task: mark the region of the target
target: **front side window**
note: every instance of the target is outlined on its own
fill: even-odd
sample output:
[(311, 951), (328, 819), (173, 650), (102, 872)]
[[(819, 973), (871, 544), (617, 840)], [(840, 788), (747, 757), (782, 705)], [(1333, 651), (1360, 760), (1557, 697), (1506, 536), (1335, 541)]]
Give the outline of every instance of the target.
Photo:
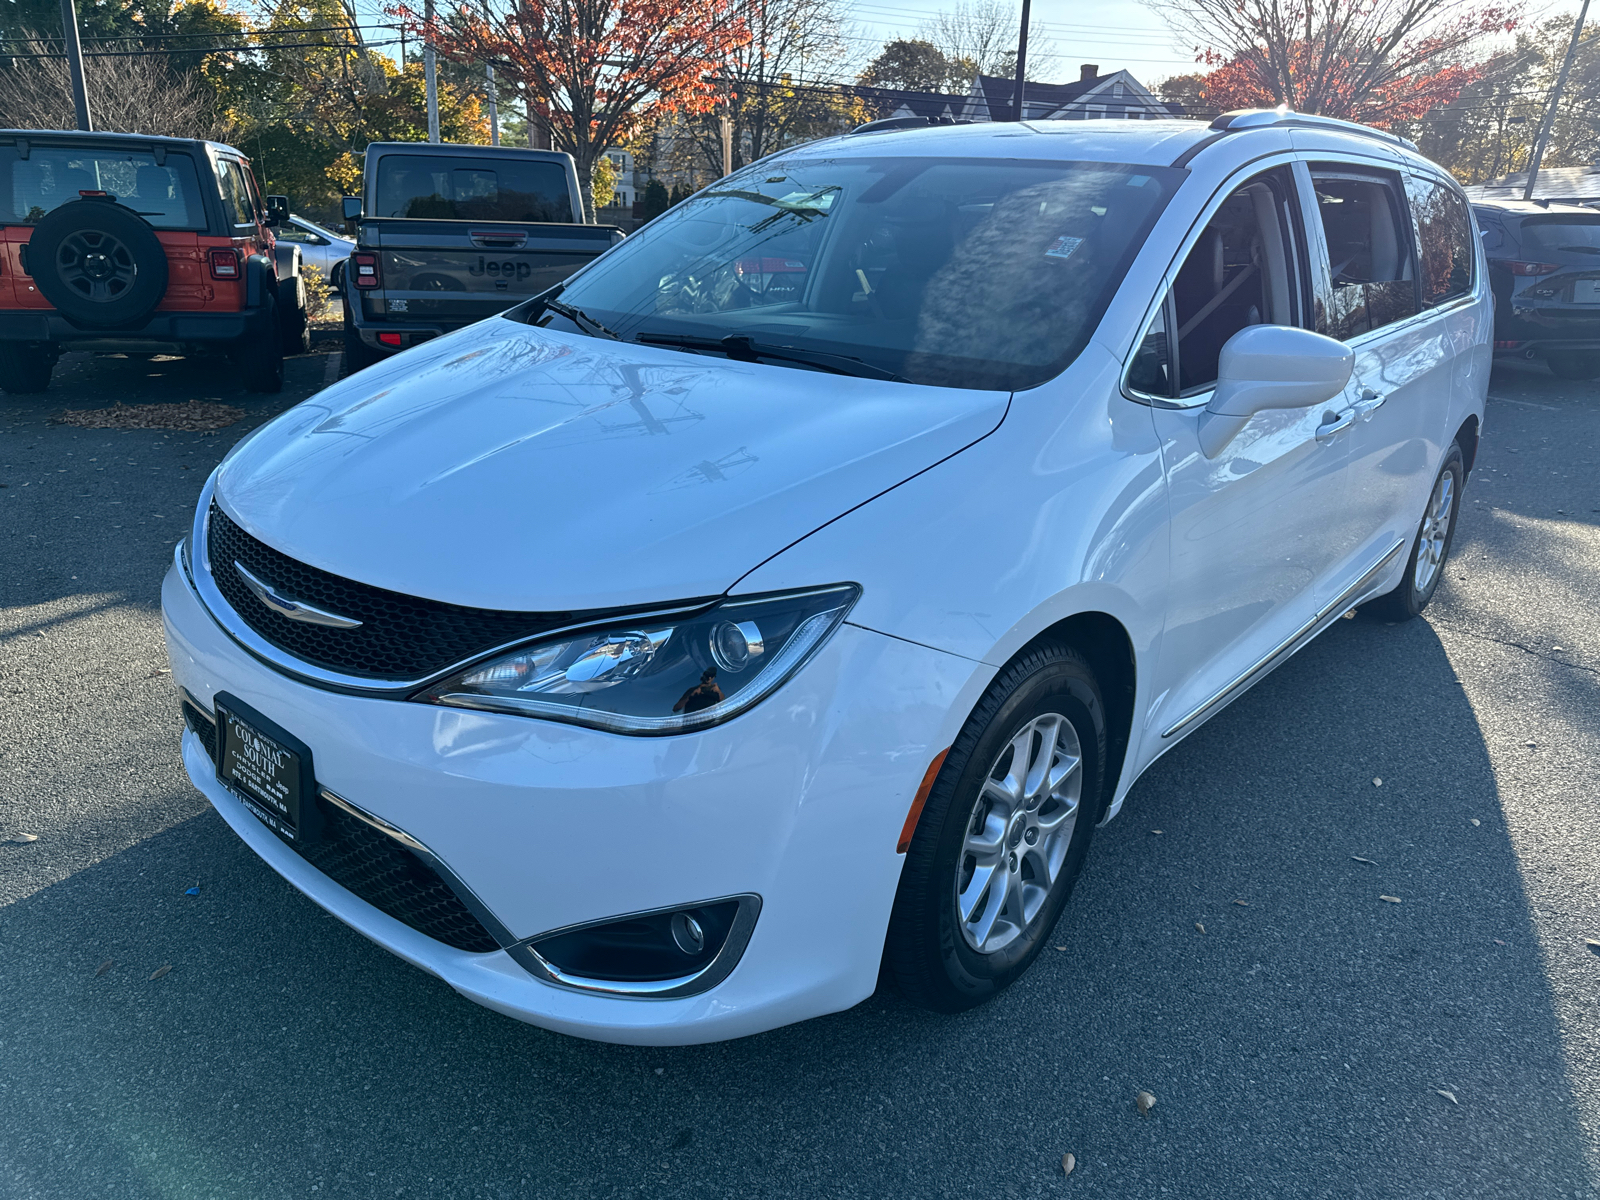
[(1345, 341), (1416, 314), (1419, 306), (1406, 209), (1397, 176), (1390, 172), (1370, 172), (1337, 164), (1311, 164), (1310, 171), (1327, 254), (1332, 293), (1317, 332)]
[(315, 246), (328, 245), (327, 239), (305, 229), (291, 225), (280, 228), (275, 231), (275, 240)]
[(1414, 176), (1406, 180), (1417, 240), (1423, 307), (1431, 307), (1470, 294), (1472, 289), (1475, 258), (1472, 217), (1465, 201), (1454, 189), (1437, 180)]
[(487, 160), (425, 155), (385, 154), (377, 161), (376, 216), (429, 219), (567, 223), (574, 221), (566, 169), (558, 162), (512, 158)]
[(940, 386), (1011, 389), (1035, 386), (1056, 375), (1079, 353), (1183, 173), (1172, 169), (1097, 162), (1037, 162), (985, 159), (813, 157), (761, 163), (720, 181), (624, 241), (569, 283), (559, 299), (631, 340), (755, 358), (795, 365), (795, 355), (808, 355), (813, 369), (851, 370)]
[(79, 199), (82, 191), (102, 191), (140, 214), (157, 230), (204, 230), (206, 222), (193, 161), (188, 154), (166, 152), (159, 163), (152, 153), (81, 147), (55, 147), (32, 144), (27, 158), (22, 158), (14, 146), (0, 147), (0, 222), (33, 225), (59, 205)]
[(1148, 396), (1172, 398), (1209, 389), (1216, 384), (1221, 347), (1238, 331), (1256, 324), (1294, 325), (1300, 323), (1302, 306), (1291, 177), (1280, 169), (1260, 174), (1230, 193), (1208, 222), (1179, 269), (1170, 292), (1136, 351), (1127, 381), (1130, 387)]

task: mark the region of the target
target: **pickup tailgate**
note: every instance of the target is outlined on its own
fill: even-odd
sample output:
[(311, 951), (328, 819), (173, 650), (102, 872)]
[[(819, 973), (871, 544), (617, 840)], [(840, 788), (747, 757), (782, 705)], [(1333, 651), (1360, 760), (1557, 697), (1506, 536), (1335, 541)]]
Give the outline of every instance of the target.
[(368, 297), (380, 311), (396, 317), (450, 318), (469, 321), (489, 316), (558, 284), (622, 237), (614, 227), (594, 225), (480, 222), (390, 218), (363, 222), (362, 241), (380, 256), (382, 286)]

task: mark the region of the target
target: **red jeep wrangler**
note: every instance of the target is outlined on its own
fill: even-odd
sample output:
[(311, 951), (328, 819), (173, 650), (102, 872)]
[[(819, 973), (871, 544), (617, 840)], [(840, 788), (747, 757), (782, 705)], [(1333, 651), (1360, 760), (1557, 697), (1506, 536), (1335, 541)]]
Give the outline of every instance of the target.
[(191, 354), (217, 349), (231, 355), (246, 389), (274, 393), (283, 385), (283, 356), (310, 348), (298, 246), (276, 245), (271, 226), (288, 221), (288, 200), (273, 195), (263, 205), (247, 159), (237, 149), (211, 142), (127, 134), (0, 130), (0, 387), (11, 394), (45, 391), (55, 363), (66, 347), (109, 352)]

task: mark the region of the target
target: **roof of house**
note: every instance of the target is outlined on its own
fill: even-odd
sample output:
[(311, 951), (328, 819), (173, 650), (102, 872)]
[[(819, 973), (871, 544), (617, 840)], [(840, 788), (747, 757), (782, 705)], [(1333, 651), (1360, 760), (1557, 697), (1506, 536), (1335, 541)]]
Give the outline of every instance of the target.
[[(1600, 200), (1600, 164), (1590, 166), (1568, 167), (1550, 167), (1541, 169), (1535, 184), (1534, 199), (1579, 201)], [(1527, 171), (1522, 171), (1464, 189), (1470, 200), (1479, 201), (1521, 200), (1527, 183)]]

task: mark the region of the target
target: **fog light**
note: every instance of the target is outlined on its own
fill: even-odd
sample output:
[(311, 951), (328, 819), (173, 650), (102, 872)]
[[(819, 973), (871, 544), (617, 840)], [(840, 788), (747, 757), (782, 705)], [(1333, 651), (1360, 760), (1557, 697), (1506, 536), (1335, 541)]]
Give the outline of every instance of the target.
[(680, 911), (672, 917), (670, 925), (673, 941), (685, 955), (697, 955), (704, 949), (705, 937), (703, 928), (692, 914)]

